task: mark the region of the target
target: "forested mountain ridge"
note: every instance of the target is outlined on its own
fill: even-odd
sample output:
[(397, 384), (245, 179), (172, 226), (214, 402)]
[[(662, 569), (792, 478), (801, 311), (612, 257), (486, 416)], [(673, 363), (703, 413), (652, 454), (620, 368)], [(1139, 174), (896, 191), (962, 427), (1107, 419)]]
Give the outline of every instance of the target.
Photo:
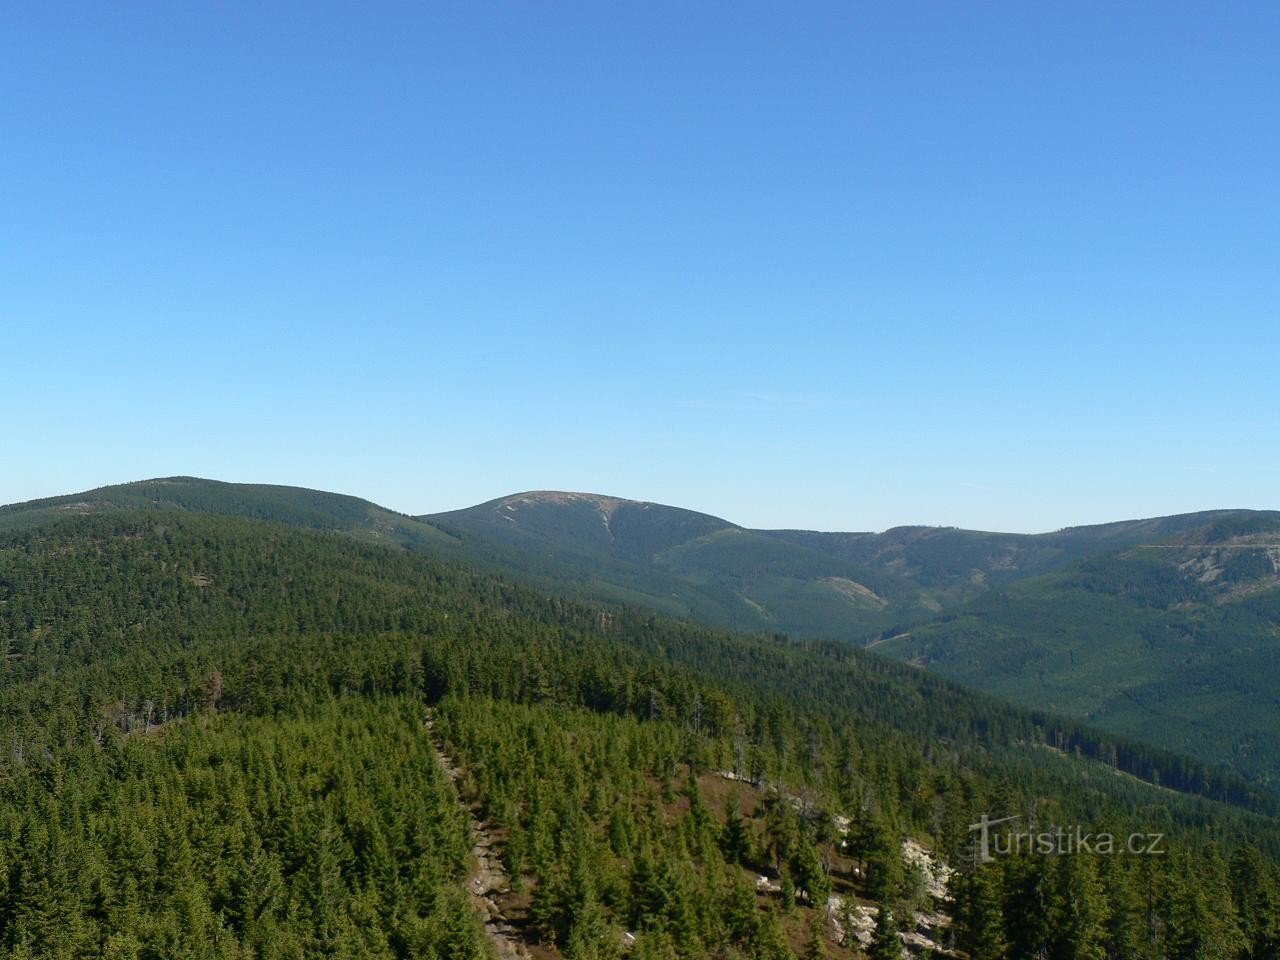
[(158, 510), (256, 518), (301, 527), (345, 532), (361, 539), (416, 549), (445, 548), (451, 539), (437, 528), (356, 497), (296, 487), (261, 484), (237, 484), (191, 477), (166, 477), (109, 486), (78, 493), (0, 506), (0, 534), (70, 517), (122, 510)]
[(506, 551), (493, 561), (513, 573), (557, 579), (595, 597), (625, 591), (716, 625), (866, 643), (934, 619), (998, 587), (1063, 568), (1086, 557), (1107, 554), (1137, 546), (1206, 535), (1211, 529), (1249, 522), (1280, 523), (1280, 513), (1225, 510), (1069, 528), (1045, 534), (1010, 534), (935, 527), (898, 527), (879, 533), (832, 533), (796, 530), (752, 530), (719, 518), (674, 507), (595, 494), (532, 490), (457, 511), (419, 517), (463, 539), (471, 556), (479, 557), (499, 545)]
[[(564, 575), (581, 588), (587, 577), (617, 580), (618, 557), (643, 558), (655, 577), (679, 582), (664, 600), (697, 595), (681, 612), (711, 623), (855, 640), (1009, 699), (1086, 719), (1100, 726), (1230, 767), (1262, 783), (1280, 783), (1280, 704), (1275, 698), (1280, 631), (1280, 512), (1217, 511), (1073, 528), (1037, 535), (1000, 534), (945, 528), (903, 527), (877, 534), (749, 530), (706, 516), (696, 526), (672, 508), (580, 494), (531, 493), (428, 519), (465, 540), (470, 537), (517, 547), (545, 563), (542, 576), (577, 565), (590, 573)], [(663, 531), (649, 550), (615, 549), (605, 515), (620, 515)]]
[(976, 595), (989, 586), (998, 586), (1053, 570), (1087, 556), (1175, 538), (1233, 518), (1255, 516), (1255, 511), (1222, 510), (1066, 528), (1042, 534), (1014, 534), (968, 530), (951, 527), (896, 527), (880, 533), (832, 533), (790, 530), (768, 531), (772, 534), (854, 562), (884, 568), (938, 593), (933, 598), (937, 606), (946, 606), (945, 599)]
[(636, 606), (721, 627), (863, 643), (1009, 699), (1079, 717), (1105, 728), (1225, 766), (1263, 783), (1280, 783), (1280, 704), (1275, 700), (1274, 647), (1280, 642), (1275, 541), (1280, 513), (1252, 511), (1218, 511), (1065, 529), (1041, 535), (1000, 534), (947, 528), (901, 527), (877, 534), (750, 530), (707, 514), (603, 495), (546, 491), (517, 494), (464, 510), (413, 518), (349, 497), (295, 488), (168, 478), (0, 508), (0, 530), (121, 507), (255, 517), (347, 535), (502, 572), (561, 596)]
[[(979, 958), (1079, 954), (1077, 938), (1102, 950), (1141, 940), (1158, 956), (1190, 960), (1208, 936), (1231, 958), (1266, 955), (1280, 838), (1270, 797), (1199, 763), (967, 693), (947, 682), (845, 646), (728, 634), (643, 613), (558, 600), (496, 577), (323, 530), (301, 530), (268, 521), (153, 510), (78, 515), (0, 536), (0, 744), (0, 950), (21, 957), (480, 957), (482, 948), (462, 890), (467, 825), (439, 774), (421, 710), (433, 706), (452, 753), (468, 768), (467, 796), (507, 840), (502, 853), (521, 888), (521, 932), (547, 957), (790, 957), (810, 949), (842, 958), (859, 955), (826, 921), (825, 896), (889, 906), (900, 916), (941, 906), (954, 918), (947, 946)], [(971, 823), (983, 812), (1033, 811), (1042, 822), (1168, 833), (1172, 859), (1158, 863), (1018, 857), (961, 873), (952, 904), (932, 904), (897, 851), (908, 836), (964, 867)], [(703, 797), (716, 770), (738, 771), (752, 783), (709, 804)], [(837, 814), (851, 824), (842, 841), (829, 830)], [(1141, 775), (1206, 796), (1142, 784)], [(1135, 905), (1153, 902), (1158, 931)], [(1069, 905), (1079, 923), (1054, 922)]]
[(879, 645), (878, 649), (1010, 699), (1081, 717), (1116, 731), (1210, 759), (1220, 758), (1258, 781), (1280, 783), (1280, 707), (1274, 695), (1280, 683), (1280, 518), (1265, 514), (1219, 517), (1170, 539), (1085, 558), (1058, 571), (1022, 581), (990, 593), (939, 619)]
[(74, 494), (0, 507), (0, 532), (68, 516), (120, 509), (152, 509), (250, 517), (351, 535), (504, 571), (573, 596), (630, 603), (732, 629), (762, 630), (863, 643), (936, 618), (997, 587), (1062, 568), (1085, 557), (1201, 533), (1213, 525), (1280, 518), (1278, 513), (1219, 511), (1072, 528), (1045, 534), (1007, 534), (932, 527), (897, 527), (881, 533), (832, 533), (792, 530), (751, 530), (720, 518), (675, 507), (596, 494), (531, 490), (458, 511), (412, 517), (355, 497), (295, 487), (228, 483), (191, 477), (170, 477), (106, 487)]

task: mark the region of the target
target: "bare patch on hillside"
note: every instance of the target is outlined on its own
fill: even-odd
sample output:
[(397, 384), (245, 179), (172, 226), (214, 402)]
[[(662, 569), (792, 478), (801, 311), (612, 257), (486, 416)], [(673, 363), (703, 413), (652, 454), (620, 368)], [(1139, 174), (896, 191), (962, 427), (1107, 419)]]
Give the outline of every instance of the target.
[(867, 586), (851, 579), (836, 577), (825, 577), (821, 582), (827, 585), (839, 595), (855, 605), (861, 607), (871, 606), (882, 609), (888, 602), (882, 598)]

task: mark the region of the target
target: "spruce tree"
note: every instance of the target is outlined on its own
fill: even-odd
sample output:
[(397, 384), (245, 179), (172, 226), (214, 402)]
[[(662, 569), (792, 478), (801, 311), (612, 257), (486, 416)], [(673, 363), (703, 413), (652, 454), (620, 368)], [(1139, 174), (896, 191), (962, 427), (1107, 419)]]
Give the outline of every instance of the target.
[(1233, 897), (1241, 919), (1241, 931), (1247, 943), (1245, 954), (1246, 960), (1266, 960), (1280, 955), (1280, 891), (1274, 869), (1268, 866), (1255, 846), (1243, 845), (1234, 852), (1230, 861), (1230, 874)]
[(868, 955), (869, 960), (901, 960), (903, 949), (899, 925), (891, 908), (886, 904), (879, 910)]
[(971, 960), (1005, 960), (1007, 949), (1002, 904), (1001, 874), (995, 865), (981, 865), (966, 874), (958, 875), (956, 881), (956, 945), (968, 954)]
[(1110, 916), (1110, 908), (1098, 876), (1095, 856), (1083, 853), (1064, 855), (1060, 878), (1058, 930), (1059, 934), (1056, 955), (1066, 960), (1107, 960), (1107, 923)]

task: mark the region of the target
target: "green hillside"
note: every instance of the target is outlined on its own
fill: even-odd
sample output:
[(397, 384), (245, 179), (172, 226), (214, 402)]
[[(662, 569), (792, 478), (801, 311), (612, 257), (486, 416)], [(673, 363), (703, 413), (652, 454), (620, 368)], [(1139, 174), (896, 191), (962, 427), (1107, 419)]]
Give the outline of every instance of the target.
[(81, 493), (0, 506), (0, 532), (22, 529), (50, 521), (119, 510), (164, 510), (255, 518), (303, 527), (344, 532), (362, 539), (423, 550), (448, 547), (451, 539), (433, 526), (355, 497), (294, 487), (258, 484), (235, 484), (190, 477), (170, 477), (104, 487)]
[(1003, 697), (1084, 718), (1112, 730), (1225, 763), (1266, 783), (1280, 779), (1280, 671), (1280, 519), (1271, 514), (1220, 516), (1160, 543), (1092, 556), (1055, 573), (1022, 581), (984, 596), (954, 614), (878, 645), (876, 649), (917, 663)]
[(508, 497), (463, 510), (418, 518), (452, 535), (459, 545), (458, 554), (469, 562), (502, 571), (569, 596), (638, 605), (674, 616), (688, 616), (721, 626), (758, 627), (759, 621), (750, 605), (728, 590), (708, 589), (656, 566), (653, 560), (666, 549), (713, 532), (734, 529), (728, 522), (686, 510), (587, 494), (540, 492)]
[(1249, 512), (1222, 511), (1073, 528), (1040, 535), (1007, 534), (932, 527), (902, 527), (879, 533), (831, 533), (791, 530), (751, 530), (712, 516), (672, 507), (591, 494), (540, 491), (514, 495), (462, 510), (418, 518), (457, 536), (466, 558), (589, 597), (622, 600), (736, 629), (763, 630), (865, 643), (933, 620), (998, 587), (1064, 567), (1081, 558), (1144, 543), (1160, 542)]
[(897, 528), (880, 534), (749, 530), (718, 519), (667, 507), (583, 494), (530, 493), (427, 519), (460, 537), (473, 557), (498, 543), (508, 552), (494, 566), (590, 597), (624, 600), (717, 625), (863, 643), (1005, 698), (1087, 719), (1105, 728), (1186, 752), (1270, 784), (1280, 778), (1280, 713), (1272, 664), (1280, 624), (1273, 578), (1280, 560), (1279, 513), (1220, 511), (1065, 529), (1036, 536), (922, 527)]
[(831, 533), (793, 530), (769, 531), (770, 535), (858, 565), (882, 571), (884, 576), (896, 578), (914, 600), (915, 606), (935, 613), (980, 595), (993, 586), (1003, 585), (1062, 567), (1082, 557), (1143, 543), (1157, 542), (1245, 512), (1217, 511), (1071, 528), (1043, 534), (1011, 534), (936, 527), (898, 527), (879, 533)]
[(558, 596), (632, 606), (725, 628), (867, 644), (1005, 698), (1081, 718), (1110, 730), (1200, 757), (1268, 784), (1280, 773), (1280, 716), (1271, 664), (1279, 621), (1270, 587), (1277, 555), (1265, 545), (1280, 514), (1224, 511), (1074, 528), (1041, 535), (1016, 535), (941, 528), (897, 528), (880, 534), (750, 530), (708, 515), (666, 506), (588, 494), (539, 492), (516, 495), (461, 511), (414, 519), (355, 498), (295, 488), (169, 478), (0, 508), (0, 531), (122, 508), (251, 517), (344, 534), (510, 575)]
[[(1209, 937), (1229, 959), (1272, 948), (1280, 841), (1275, 799), (1205, 764), (976, 695), (919, 671), (840, 644), (799, 644), (556, 599), (493, 576), (329, 530), (155, 508), (142, 511), (99, 510), (0, 535), (0, 901), (0, 951), (11, 957), (482, 957), (495, 938), (512, 938), (543, 958), (861, 957), (853, 923), (879, 905), (927, 931), (936, 947), (981, 956), (989, 936), (1000, 936), (1015, 956), (1072, 955), (1082, 934), (1109, 952), (1145, 937), (1155, 955), (1189, 960)], [(1167, 834), (1167, 858), (1013, 857), (976, 869), (968, 859), (969, 826), (980, 813), (1034, 812), (1039, 823)], [(961, 868), (944, 898), (899, 850), (906, 839)], [(507, 880), (482, 903), (475, 894), (477, 830)], [(1070, 927), (1052, 922), (1068, 907), (1083, 919)]]
[(521, 576), (573, 584), (581, 596), (623, 600), (732, 629), (781, 631), (796, 635), (860, 641), (897, 622), (911, 606), (912, 585), (893, 575), (710, 516), (673, 507), (588, 494), (541, 491), (515, 495), (464, 510), (421, 517), (465, 541), (469, 557)]

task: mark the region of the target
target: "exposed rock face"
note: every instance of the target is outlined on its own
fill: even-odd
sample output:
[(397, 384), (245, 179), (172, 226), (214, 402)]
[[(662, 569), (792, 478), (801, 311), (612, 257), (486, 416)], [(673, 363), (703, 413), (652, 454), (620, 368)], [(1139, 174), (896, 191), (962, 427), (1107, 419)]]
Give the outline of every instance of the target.
[[(952, 899), (948, 886), (955, 870), (936, 857), (914, 838), (908, 838), (902, 842), (902, 859), (905, 866), (920, 869), (933, 909), (913, 913), (911, 926), (901, 932), (905, 956), (930, 951), (939, 956), (955, 956), (943, 947), (945, 929), (951, 925), (950, 906)], [(870, 947), (879, 908), (851, 897), (833, 894), (827, 899), (826, 932), (831, 941), (847, 946)], [(755, 781), (734, 771), (718, 771), (717, 776), (728, 781), (745, 783), (760, 790), (767, 786), (763, 780)], [(831, 820), (838, 835), (844, 838), (850, 831), (853, 822), (847, 815), (835, 814)], [(778, 882), (762, 875), (755, 881), (759, 892), (776, 893), (782, 888)], [(804, 799), (796, 794), (782, 793), (782, 797), (798, 810), (805, 807)], [(861, 875), (856, 866), (853, 874)]]

